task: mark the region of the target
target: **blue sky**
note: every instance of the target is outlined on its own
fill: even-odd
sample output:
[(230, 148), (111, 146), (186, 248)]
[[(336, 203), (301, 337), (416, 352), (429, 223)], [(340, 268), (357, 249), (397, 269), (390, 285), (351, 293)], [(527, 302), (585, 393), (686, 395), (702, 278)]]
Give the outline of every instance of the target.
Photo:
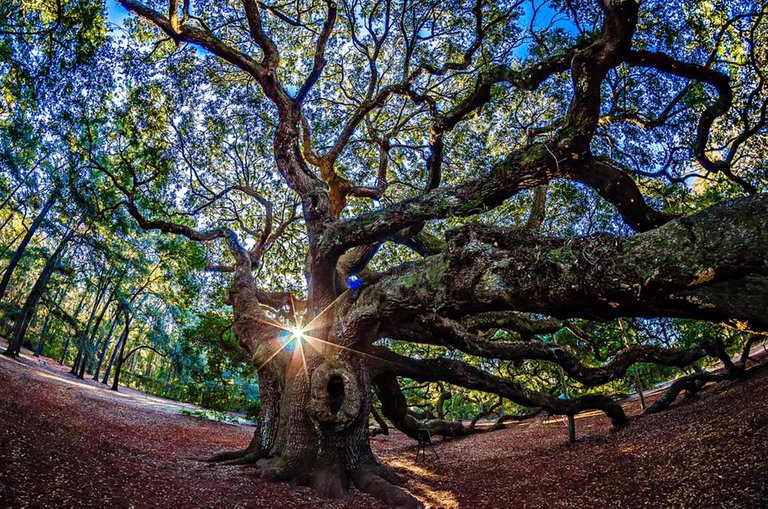
[(116, 0), (106, 0), (107, 16), (109, 22), (116, 25), (121, 25), (124, 19), (128, 17), (128, 11), (119, 5), (117, 4)]
[[(122, 25), (122, 22), (129, 16), (128, 11), (121, 6), (117, 4), (117, 0), (106, 0), (107, 17), (109, 22), (116, 25)], [(537, 27), (542, 28), (547, 25), (549, 21), (556, 12), (551, 7), (548, 2), (539, 12)], [(527, 25), (532, 14), (532, 9), (530, 3), (524, 3), (524, 14), (520, 22)], [(560, 21), (555, 26), (563, 29), (567, 32), (574, 34), (577, 28), (571, 23), (566, 21)]]

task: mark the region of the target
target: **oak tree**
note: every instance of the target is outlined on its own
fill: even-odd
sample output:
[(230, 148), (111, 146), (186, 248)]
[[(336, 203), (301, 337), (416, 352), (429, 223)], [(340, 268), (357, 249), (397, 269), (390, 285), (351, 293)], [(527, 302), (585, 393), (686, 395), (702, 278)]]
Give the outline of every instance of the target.
[[(586, 409), (602, 409), (617, 426), (627, 419), (619, 403), (597, 391), (565, 400), (489, 371), (469, 358), (548, 362), (560, 366), (568, 378), (594, 388), (622, 377), (637, 362), (684, 367), (706, 356), (723, 357), (720, 338), (708, 337), (685, 349), (627, 343), (598, 362), (585, 362), (566, 347), (536, 339), (571, 325), (576, 318), (602, 322), (622, 317), (666, 317), (738, 322), (749, 331), (768, 329), (768, 197), (766, 193), (766, 7), (750, 2), (596, 0), (520, 1), (327, 0), (218, 2), (119, 0), (130, 13), (121, 45), (123, 84), (109, 121), (82, 134), (93, 172), (108, 179), (139, 226), (207, 244), (209, 270), (228, 273), (234, 333), (258, 370), (261, 404), (258, 427), (248, 448), (215, 458), (257, 465), (265, 478), (310, 484), (327, 495), (343, 495), (350, 483), (392, 505), (419, 505), (371, 452), (367, 425), (375, 388), (385, 418), (412, 437), (423, 424), (409, 413), (398, 377), (489, 392), (521, 405), (569, 416)], [(392, 348), (394, 340), (441, 346), (462, 356), (406, 356)], [(449, 433), (463, 428), (439, 420), (432, 425)]]

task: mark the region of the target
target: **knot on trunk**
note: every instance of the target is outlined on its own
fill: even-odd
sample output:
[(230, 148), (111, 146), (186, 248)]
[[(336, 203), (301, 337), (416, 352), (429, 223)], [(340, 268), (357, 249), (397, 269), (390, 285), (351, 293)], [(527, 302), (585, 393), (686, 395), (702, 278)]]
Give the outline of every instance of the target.
[(350, 367), (341, 364), (325, 362), (312, 373), (311, 382), (311, 396), (307, 406), (310, 414), (320, 425), (332, 425), (338, 431), (344, 429), (354, 422), (360, 413), (362, 401), (358, 383)]

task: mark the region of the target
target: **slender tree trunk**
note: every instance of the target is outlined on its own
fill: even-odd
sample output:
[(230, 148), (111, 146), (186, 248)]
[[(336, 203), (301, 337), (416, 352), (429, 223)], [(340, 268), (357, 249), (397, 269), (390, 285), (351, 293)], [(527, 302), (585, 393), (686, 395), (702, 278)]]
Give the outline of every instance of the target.
[[(73, 316), (73, 323), (77, 323), (77, 320), (84, 305), (87, 293), (83, 292), (83, 294), (80, 299), (75, 309)], [(59, 363), (61, 366), (66, 359), (68, 351), (71, 341), (71, 335), (68, 334), (66, 337), (64, 346)]]
[(78, 369), (79, 368), (82, 355), (82, 349), (79, 347), (76, 354), (72, 367), (70, 370), (70, 374), (75, 374)]
[(85, 328), (82, 332), (78, 334), (78, 351), (75, 362), (70, 372), (81, 378), (85, 365), (88, 360), (88, 346), (86, 343), (90, 341), (90, 330), (99, 307), (108, 287), (108, 281), (106, 277), (102, 276), (99, 284), (94, 302)]
[(127, 339), (129, 328), (130, 319), (127, 317), (126, 325), (124, 333), (123, 338), (120, 345), (119, 353), (117, 357), (117, 363), (115, 367), (115, 372), (112, 386), (110, 390), (118, 391), (119, 378), (124, 360), (124, 351), (127, 343)]
[[(573, 443), (576, 441), (576, 437), (575, 416), (572, 414), (567, 414), (566, 418), (568, 430), (569, 442)], [(562, 367), (558, 366), (558, 370), (560, 378), (563, 394), (567, 396), (566, 389), (565, 379), (565, 375)]]
[[(633, 366), (635, 390), (638, 395), (642, 411), (645, 411), (646, 407), (646, 403), (641, 378), (638, 370), (639, 366)], [(621, 331), (624, 346), (629, 348), (629, 341), (627, 333), (622, 319), (618, 320)]]
[(13, 357), (18, 356), (22, 342), (23, 342), (27, 329), (32, 317), (32, 311), (36, 307), (59, 260), (73, 233), (72, 229), (59, 243), (54, 253), (50, 256), (36, 282), (29, 294), (14, 328), (12, 339), (4, 354)]
[(115, 346), (111, 355), (102, 383), (106, 385), (107, 384), (115, 361), (120, 353), (124, 348), (129, 331), (130, 323), (130, 319), (127, 311), (125, 311), (125, 324), (119, 340)]
[(15, 269), (22, 257), (30, 240), (38, 228), (42, 223), (48, 213), (53, 206), (57, 198), (57, 191), (54, 189), (38, 214), (24, 237), (15, 252), (9, 263), (0, 283), (0, 300), (4, 296), (13, 273)]
[(61, 365), (63, 365), (65, 360), (67, 356), (69, 345), (70, 345), (71, 337), (69, 334), (67, 334), (62, 352), (59, 363)]
[(28, 300), (25, 304), (18, 318), (16, 319), (11, 337), (11, 341), (3, 354), (12, 357), (17, 357), (20, 353), (21, 346), (32, 318), (32, 314), (31, 310), (27, 309), (28, 304), (35, 305)]
[[(99, 314), (95, 323), (91, 329), (90, 336), (88, 340), (90, 344), (96, 345), (96, 350), (99, 350), (97, 337), (101, 323), (110, 305), (113, 301), (114, 296), (117, 290), (117, 284), (110, 293), (106, 303)], [(89, 356), (86, 367), (88, 374), (92, 374), (93, 363), (94, 359), (93, 356)], [(80, 378), (83, 378), (84, 373), (80, 374)]]
[(77, 377), (84, 380), (84, 376), (87, 364), (90, 362), (90, 355), (86, 355), (84, 354), (82, 359), (81, 360), (79, 368), (77, 373), (76, 374)]
[[(0, 258), (4, 257), (5, 255), (8, 251), (16, 242), (23, 234), (22, 232), (19, 232), (9, 243), (4, 246), (0, 252)], [(7, 271), (7, 267), (5, 267), (2, 272), (3, 274)]]
[[(34, 351), (34, 357), (40, 357), (42, 353), (44, 347), (47, 334), (53, 314), (49, 308), (45, 319), (39, 339), (38, 343)], [(62, 287), (54, 299), (53, 304), (55, 305), (59, 305), (63, 299), (66, 294), (66, 288)]]
[(169, 385), (173, 366), (173, 363), (169, 356), (168, 363), (168, 365), (166, 374), (165, 383), (166, 386)]
[(156, 354), (152, 353), (149, 358), (145, 370), (144, 376), (148, 378), (151, 378), (152, 374), (153, 363), (154, 363)]
[[(576, 440), (575, 415), (571, 414), (566, 415), (568, 431), (569, 442), (574, 443)], [(562, 367), (558, 365), (557, 367), (560, 381), (562, 394), (564, 397), (568, 397), (567, 390), (566, 380), (564, 371)], [(554, 334), (551, 336), (554, 344), (557, 344)]]
[[(40, 307), (39, 302), (35, 306), (30, 312), (29, 319), (29, 323), (27, 331), (28, 332), (33, 323), (36, 324), (39, 322)], [(25, 333), (24, 337), (21, 344), (20, 348), (27, 348), (28, 350), (32, 350), (32, 344), (28, 334)]]
[(115, 312), (115, 316), (113, 318), (109, 329), (106, 335), (102, 345), (97, 364), (94, 370), (93, 380), (98, 381), (99, 375), (106, 353), (108, 350), (109, 344), (114, 330), (119, 319), (120, 313), (120, 308), (118, 307)]
[(50, 322), (51, 316), (50, 311), (46, 316), (42, 329), (38, 343), (34, 351), (34, 357), (40, 357), (44, 346)]
[(70, 340), (70, 336), (67, 334), (64, 345), (62, 353), (60, 357), (59, 365), (63, 365), (64, 361), (66, 358), (68, 351)]

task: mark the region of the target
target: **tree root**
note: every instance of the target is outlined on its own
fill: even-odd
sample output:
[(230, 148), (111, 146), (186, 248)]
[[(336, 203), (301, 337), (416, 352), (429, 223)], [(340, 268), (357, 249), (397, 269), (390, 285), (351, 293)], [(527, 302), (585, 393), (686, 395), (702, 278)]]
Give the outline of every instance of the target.
[(235, 465), (251, 465), (255, 464), (264, 457), (263, 454), (252, 452), (238, 458), (234, 458), (230, 460), (221, 461), (220, 464), (228, 466)]
[(738, 361), (734, 363), (726, 352), (724, 344), (719, 337), (715, 343), (716, 356), (723, 362), (723, 367), (720, 373), (703, 372), (699, 370), (690, 375), (679, 378), (669, 387), (665, 394), (643, 412), (643, 414), (651, 414), (660, 412), (668, 408), (677, 398), (680, 393), (685, 391), (687, 395), (695, 395), (709, 382), (718, 382), (743, 378), (751, 370), (747, 370), (747, 363), (750, 358), (751, 346), (763, 336), (752, 334), (744, 344), (742, 352)]
[(232, 451), (225, 451), (217, 453), (206, 459), (202, 461), (209, 463), (216, 463), (227, 462), (237, 460), (243, 458), (249, 454), (249, 449), (242, 449), (244, 450)]
[(706, 373), (696, 373), (677, 379), (668, 389), (665, 394), (643, 412), (643, 414), (651, 414), (660, 412), (668, 408), (677, 398), (680, 392), (684, 391), (688, 394), (692, 395), (697, 393), (709, 382), (717, 382), (739, 378), (742, 374), (718, 374)]
[(423, 504), (417, 499), (390, 480), (394, 473), (385, 468), (380, 465), (375, 464), (373, 465), (365, 465), (357, 468), (351, 474), (352, 479), (356, 487), (362, 491), (380, 500), (388, 505), (409, 508), (424, 508)]
[(278, 456), (271, 458), (264, 458), (260, 459), (256, 462), (256, 466), (260, 469), (260, 478), (269, 481), (291, 481), (300, 484), (305, 484), (303, 475), (293, 466), (282, 457)]
[(519, 414), (507, 414), (498, 418), (495, 422), (491, 429), (492, 430), (498, 430), (506, 428), (505, 423), (509, 421), (517, 422), (526, 420), (531, 419), (541, 414), (542, 410), (540, 408), (534, 407), (530, 412)]
[(313, 489), (317, 491), (322, 496), (328, 498), (342, 498), (347, 494), (349, 487), (349, 480), (343, 471), (340, 472), (332, 468), (322, 468), (313, 474), (312, 485)]

